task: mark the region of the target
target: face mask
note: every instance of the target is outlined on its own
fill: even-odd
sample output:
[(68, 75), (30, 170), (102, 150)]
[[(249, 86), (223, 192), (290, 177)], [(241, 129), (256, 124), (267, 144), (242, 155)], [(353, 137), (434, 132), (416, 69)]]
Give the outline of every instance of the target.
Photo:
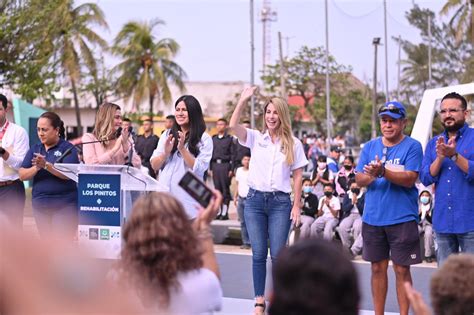
[(352, 188), (351, 191), (352, 193), (358, 195), (360, 192), (360, 188)]
[(328, 163), (322, 162), (318, 162), (318, 167), (321, 169), (325, 169), (327, 164)]
[(344, 165), (344, 168), (349, 171), (352, 169), (352, 165)]
[(313, 188), (310, 186), (307, 186), (303, 187), (303, 192), (306, 193), (311, 193), (311, 192)]
[(426, 196), (421, 196), (420, 198), (420, 202), (423, 204), (428, 204), (430, 200), (430, 198)]
[(331, 197), (333, 193), (328, 191), (326, 191), (325, 190), (324, 195), (329, 198), (330, 197)]

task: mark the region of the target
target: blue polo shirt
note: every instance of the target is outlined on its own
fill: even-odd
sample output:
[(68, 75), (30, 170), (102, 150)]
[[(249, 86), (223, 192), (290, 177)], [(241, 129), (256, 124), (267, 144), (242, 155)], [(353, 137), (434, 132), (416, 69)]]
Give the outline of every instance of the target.
[[(367, 191), (365, 197), (365, 205), (362, 220), (368, 224), (376, 226), (384, 226), (402, 223), (412, 221), (418, 221), (418, 192), (415, 186), (408, 188), (395, 184), (384, 178), (377, 178), (367, 187)], [(410, 171), (419, 172), (423, 156), (421, 144), (416, 140), (406, 135), (403, 140), (398, 144), (391, 147), (387, 147), (385, 168), (395, 171)], [(381, 136), (371, 141), (364, 145), (356, 170), (358, 172), (363, 172), (363, 167), (375, 159), (376, 154), (382, 161), (384, 156), (384, 147)]]
[(474, 231), (474, 129), (465, 124), (457, 133), (456, 140), (456, 151), (461, 155), (468, 160), (468, 173), (464, 173), (452, 160), (446, 157), (442, 163), (438, 176), (434, 177), (430, 175), (429, 169), (432, 163), (436, 158), (436, 142), (439, 137), (444, 137), (446, 143), (448, 140), (448, 136), (446, 132), (431, 139), (427, 144), (420, 174), (420, 179), (425, 186), (435, 183), (435, 196), (436, 200), (433, 215), (433, 226), (436, 232), (441, 233), (465, 233)]
[[(57, 177), (45, 170), (41, 168), (33, 178), (32, 201), (33, 208), (56, 207), (72, 204), (77, 204), (77, 184), (71, 180), (65, 180)], [(65, 163), (77, 164), (79, 161), (77, 151), (73, 145), (67, 141), (60, 139), (56, 145), (46, 150), (43, 144), (39, 143), (31, 147), (24, 158), (21, 168), (32, 168), (32, 161), (35, 152), (45, 156), (46, 161), (53, 163), (67, 150), (71, 147), (73, 148), (70, 154), (62, 161)]]

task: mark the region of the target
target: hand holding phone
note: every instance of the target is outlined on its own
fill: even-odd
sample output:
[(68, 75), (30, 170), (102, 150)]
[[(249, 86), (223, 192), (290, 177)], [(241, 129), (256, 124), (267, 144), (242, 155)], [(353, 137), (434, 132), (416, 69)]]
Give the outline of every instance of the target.
[(178, 185), (181, 187), (194, 199), (203, 207), (206, 208), (211, 200), (213, 195), (213, 191), (199, 178), (191, 171), (187, 171), (183, 177), (179, 182)]

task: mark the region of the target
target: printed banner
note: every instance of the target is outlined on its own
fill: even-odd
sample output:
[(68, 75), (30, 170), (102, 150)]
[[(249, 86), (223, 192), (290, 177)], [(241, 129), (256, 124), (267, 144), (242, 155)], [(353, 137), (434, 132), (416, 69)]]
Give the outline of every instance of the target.
[(121, 191), (120, 186), (121, 174), (79, 174), (78, 193), (79, 218), (78, 235), (79, 245), (85, 249), (90, 251), (93, 256), (98, 258), (115, 259), (119, 257), (121, 246)]
[(120, 189), (120, 174), (79, 174), (78, 194), (79, 216), (79, 225), (86, 225), (120, 226), (120, 204), (121, 200)]

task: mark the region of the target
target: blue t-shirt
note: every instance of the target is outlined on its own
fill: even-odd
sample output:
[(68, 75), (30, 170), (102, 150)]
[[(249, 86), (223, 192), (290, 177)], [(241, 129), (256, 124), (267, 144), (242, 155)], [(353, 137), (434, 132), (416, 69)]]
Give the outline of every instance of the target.
[[(418, 193), (416, 187), (406, 188), (395, 184), (384, 178), (376, 178), (367, 188), (364, 211), (362, 221), (368, 224), (376, 226), (386, 226), (415, 220), (418, 221)], [(408, 136), (404, 136), (406, 137), (398, 144), (392, 147), (386, 147), (385, 164), (386, 169), (404, 171), (412, 171), (419, 172), (423, 156), (421, 144)], [(383, 160), (385, 147), (382, 142), (382, 138), (380, 137), (367, 143), (363, 148), (356, 170), (358, 172), (363, 172), (363, 167), (373, 161), (375, 161), (375, 156), (378, 155), (379, 159)]]
[[(64, 205), (77, 204), (77, 186), (75, 182), (71, 180), (65, 180), (57, 177), (41, 168), (33, 178), (32, 201), (33, 208), (46, 207), (56, 207)], [(76, 148), (70, 143), (62, 139), (60, 139), (58, 143), (47, 151), (42, 143), (36, 144), (30, 148), (25, 157), (22, 164), (21, 168), (28, 168), (32, 167), (32, 161), (35, 152), (44, 156), (47, 162), (53, 163), (67, 150), (71, 147), (73, 147), (71, 153), (62, 161), (65, 163), (77, 164), (79, 161)]]

